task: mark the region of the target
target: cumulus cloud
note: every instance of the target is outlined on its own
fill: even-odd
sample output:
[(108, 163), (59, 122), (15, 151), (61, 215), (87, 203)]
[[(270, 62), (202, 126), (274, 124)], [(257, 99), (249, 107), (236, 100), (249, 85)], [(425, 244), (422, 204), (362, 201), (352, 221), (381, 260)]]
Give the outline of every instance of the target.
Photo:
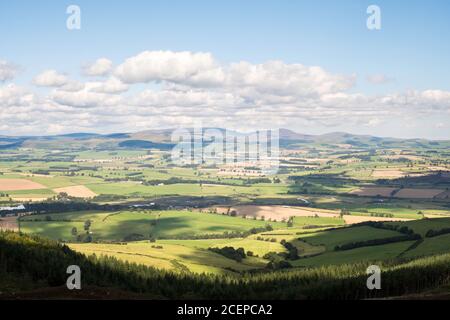
[(221, 72), (217, 68), (216, 63), (210, 53), (193, 53), (186, 51), (181, 52), (163, 51), (145, 51), (133, 57), (126, 59), (125, 62), (118, 66), (115, 71), (115, 75), (125, 83), (145, 83), (155, 81), (167, 81), (183, 83), (189, 82), (193, 83), (200, 82), (206, 83), (216, 81), (218, 76), (220, 82)]
[(10, 84), (0, 88), (0, 107), (23, 106), (27, 106), (31, 104), (35, 101), (35, 95), (24, 88), (14, 84)]
[(355, 76), (343, 76), (331, 74), (319, 67), (309, 67), (299, 64), (287, 64), (281, 61), (270, 61), (266, 63), (255, 65), (247, 62), (243, 62), (232, 64), (229, 69), (228, 85), (237, 88), (253, 88), (262, 93), (270, 93), (281, 96), (291, 95), (296, 96), (305, 96), (318, 95), (346, 90), (354, 86)]
[(13, 80), (19, 71), (20, 68), (16, 65), (10, 62), (2, 60), (0, 60), (0, 82), (9, 81), (9, 80)]
[(331, 132), (333, 125), (337, 128), (354, 126), (375, 132), (393, 121), (415, 123), (409, 116), (420, 122), (430, 116), (443, 123), (450, 118), (450, 92), (441, 90), (412, 91), (374, 96), (354, 91), (355, 76), (336, 74), (319, 67), (279, 61), (269, 61), (257, 64), (244, 61), (221, 64), (209, 53), (202, 53), (162, 51), (145, 51), (124, 61), (113, 70), (110, 63), (108, 68), (93, 68), (88, 73), (92, 75), (110, 75), (102, 80), (81, 82), (72, 80), (66, 75), (49, 69), (34, 78), (35, 85), (53, 88), (49, 93), (38, 95), (28, 89), (12, 85), (0, 87), (0, 122), (4, 133), (20, 124), (20, 130), (50, 131), (83, 131), (87, 130), (130, 131), (153, 128), (175, 127), (192, 124), (199, 120), (203, 120), (204, 125), (235, 128), (258, 128), (285, 127), (300, 131), (304, 128), (324, 128)]
[(345, 76), (331, 74), (319, 67), (310, 67), (299, 64), (287, 64), (281, 61), (271, 61), (261, 64), (253, 64), (246, 62), (233, 63), (229, 65), (219, 65), (210, 53), (201, 53), (162, 51), (146, 51), (128, 59), (116, 68), (115, 75), (125, 83), (169, 82), (199, 88), (212, 88), (217, 87), (230, 90), (244, 90), (282, 96), (290, 95), (301, 96), (316, 95), (348, 89), (354, 85), (355, 75)]
[(91, 91), (95, 92), (104, 93), (116, 94), (125, 92), (129, 89), (129, 85), (125, 84), (121, 81), (118, 79), (114, 77), (111, 78), (103, 82), (96, 82), (90, 83)]
[(81, 91), (73, 92), (60, 90), (56, 90), (50, 94), (49, 98), (56, 103), (61, 105), (68, 106), (76, 108), (91, 108), (112, 106), (116, 105), (121, 101), (121, 97), (116, 95), (111, 95), (102, 93), (92, 92), (85, 88)]
[(45, 70), (34, 78), (33, 80), (33, 84), (44, 87), (61, 87), (65, 85), (69, 82), (69, 80), (67, 76), (63, 74), (61, 74), (54, 70)]
[(95, 61), (95, 62), (88, 64), (82, 68), (82, 71), (84, 75), (91, 76), (105, 76), (109, 74), (111, 72), (113, 65), (112, 61), (106, 58), (100, 58)]

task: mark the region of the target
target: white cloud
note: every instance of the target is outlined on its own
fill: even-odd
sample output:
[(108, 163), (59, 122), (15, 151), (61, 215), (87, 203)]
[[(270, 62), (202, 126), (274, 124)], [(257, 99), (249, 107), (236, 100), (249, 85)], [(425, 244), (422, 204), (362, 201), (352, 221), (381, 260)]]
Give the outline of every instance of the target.
[(61, 87), (65, 85), (69, 82), (69, 80), (67, 76), (63, 74), (61, 74), (54, 70), (45, 70), (33, 79), (33, 83), (38, 86), (47, 87)]
[(2, 82), (6, 81), (13, 80), (19, 71), (20, 69), (18, 66), (10, 62), (2, 60), (0, 60), (0, 81)]
[(163, 51), (145, 51), (135, 56), (127, 59), (124, 63), (118, 66), (115, 71), (115, 75), (125, 83), (145, 83), (155, 81), (167, 81), (183, 83), (192, 82), (192, 83), (199, 82), (207, 83), (211, 81), (215, 81), (220, 80), (220, 70), (215, 70), (217, 67), (215, 61), (210, 53), (193, 53), (186, 51), (181, 52)]
[(101, 93), (92, 92), (85, 88), (80, 91), (74, 92), (59, 90), (55, 90), (50, 94), (49, 98), (54, 102), (61, 105), (68, 106), (76, 108), (91, 108), (113, 106), (117, 105), (121, 102), (122, 98), (117, 95), (112, 95)]
[(96, 82), (90, 83), (91, 91), (95, 92), (116, 94), (125, 92), (129, 89), (129, 85), (125, 84), (118, 79), (114, 77), (111, 78), (103, 82)]
[(270, 61), (262, 64), (254, 65), (247, 62), (243, 62), (231, 64), (229, 71), (228, 85), (235, 88), (251, 88), (261, 93), (267, 93), (282, 96), (301, 96), (303, 97), (314, 96), (346, 90), (354, 86), (355, 76), (343, 76), (331, 74), (319, 67), (309, 67), (299, 64), (287, 64), (281, 61)]
[(83, 68), (83, 74), (87, 75), (88, 76), (105, 76), (109, 74), (111, 72), (113, 65), (112, 61), (106, 58), (99, 58), (94, 62), (87, 65)]
[(369, 83), (377, 85), (385, 84), (390, 82), (394, 80), (393, 79), (383, 74), (375, 74), (371, 75), (368, 75), (366, 79)]
[(33, 93), (29, 92), (24, 88), (18, 86), (14, 84), (9, 84), (0, 88), (0, 108), (2, 107), (4, 108), (14, 106), (27, 106), (35, 101), (35, 96)]
[(210, 53), (201, 53), (162, 51), (146, 51), (128, 59), (116, 68), (115, 75), (126, 83), (170, 82), (197, 88), (217, 88), (238, 90), (257, 93), (285, 96), (287, 95), (302, 96), (318, 95), (348, 89), (354, 85), (355, 75), (345, 76), (331, 74), (319, 67), (309, 67), (298, 64), (287, 64), (281, 61), (271, 61), (257, 65), (246, 62), (233, 63), (229, 65), (219, 65)]

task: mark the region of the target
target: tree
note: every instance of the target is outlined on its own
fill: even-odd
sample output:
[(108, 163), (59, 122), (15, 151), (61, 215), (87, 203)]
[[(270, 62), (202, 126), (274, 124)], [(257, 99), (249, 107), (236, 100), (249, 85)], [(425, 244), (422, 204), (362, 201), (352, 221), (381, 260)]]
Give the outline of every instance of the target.
[(293, 227), (294, 221), (293, 217), (289, 217), (289, 219), (287, 223), (287, 226), (288, 228)]
[(71, 231), (71, 233), (73, 236), (77, 236), (78, 232), (76, 227), (73, 227)]
[(90, 220), (86, 220), (84, 223), (84, 229), (85, 231), (89, 231), (91, 225), (91, 221)]

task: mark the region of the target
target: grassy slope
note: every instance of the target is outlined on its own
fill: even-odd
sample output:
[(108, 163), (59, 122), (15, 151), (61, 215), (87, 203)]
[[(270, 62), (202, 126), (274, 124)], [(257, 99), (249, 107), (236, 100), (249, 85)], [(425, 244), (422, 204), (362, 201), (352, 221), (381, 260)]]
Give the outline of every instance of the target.
[[(133, 211), (125, 211), (117, 214), (89, 212), (67, 213), (47, 215), (53, 219), (61, 221), (29, 221), (36, 219), (46, 220), (46, 215), (24, 217), (21, 222), (22, 232), (44, 235), (54, 239), (74, 240), (70, 232), (72, 227), (76, 227), (80, 233), (83, 229), (83, 222), (87, 220), (93, 221), (90, 230), (95, 240), (121, 240), (126, 236), (132, 234), (140, 234), (147, 238), (148, 236), (169, 238), (207, 234), (219, 234), (236, 231), (242, 232), (247, 231), (255, 227), (264, 227), (268, 222), (221, 215), (182, 211), (145, 212)], [(285, 223), (269, 222), (275, 228), (287, 227)], [(151, 223), (157, 222), (155, 226)]]
[(265, 254), (269, 252), (286, 252), (286, 249), (278, 242), (272, 242), (257, 240), (249, 238), (237, 238), (235, 239), (217, 239), (195, 240), (158, 240), (157, 243), (168, 244), (175, 244), (195, 248), (201, 248), (206, 249), (210, 247), (221, 247), (230, 246), (236, 248), (242, 247), (246, 251), (252, 251), (256, 255), (261, 257)]
[(428, 230), (432, 229), (437, 230), (450, 227), (450, 218), (435, 218), (433, 219), (427, 219), (419, 220), (404, 222), (397, 222), (387, 223), (390, 224), (396, 224), (408, 226), (410, 228), (415, 232), (424, 236)]
[[(132, 242), (125, 245), (113, 244), (69, 244), (71, 248), (85, 254), (109, 255), (127, 261), (163, 269), (181, 272), (186, 269), (193, 272), (202, 273), (228, 274), (234, 270), (238, 272), (259, 268), (265, 265), (264, 261), (254, 258), (249, 258), (240, 263), (207, 250), (171, 243), (172, 244), (161, 242), (156, 243), (142, 242)], [(157, 249), (155, 245), (163, 247)]]
[(416, 248), (412, 250), (407, 252), (403, 257), (414, 257), (425, 256), (434, 254), (438, 254), (450, 252), (450, 234), (445, 234), (447, 235), (443, 235), (431, 238), (425, 238), (423, 243), (422, 243)]
[(388, 230), (378, 229), (366, 226), (360, 226), (362, 227), (344, 228), (336, 230), (313, 233), (302, 235), (301, 239), (313, 245), (324, 245), (328, 251), (334, 250), (335, 246), (340, 245), (351, 242), (363, 241), (367, 240), (376, 239), (386, 238), (401, 235), (397, 232)]
[(309, 266), (334, 265), (347, 264), (364, 261), (375, 261), (380, 260), (393, 259), (406, 250), (415, 241), (407, 241), (401, 242), (377, 246), (357, 248), (357, 249), (342, 251), (330, 251), (317, 256), (298, 260), (291, 262), (295, 266)]

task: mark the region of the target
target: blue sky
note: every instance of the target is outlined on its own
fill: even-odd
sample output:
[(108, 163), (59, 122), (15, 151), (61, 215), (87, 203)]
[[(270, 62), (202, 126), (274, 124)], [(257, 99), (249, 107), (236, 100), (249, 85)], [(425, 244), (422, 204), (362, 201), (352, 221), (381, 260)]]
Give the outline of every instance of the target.
[[(450, 91), (450, 1), (436, 1), (380, 1), (333, 0), (309, 1), (278, 0), (216, 1), (195, 0), (187, 1), (18, 1), (0, 2), (0, 59), (19, 65), (22, 69), (15, 78), (14, 83), (21, 86), (29, 86), (34, 76), (45, 70), (51, 69), (66, 73), (73, 79), (84, 81), (79, 67), (101, 57), (109, 58), (115, 65), (144, 51), (166, 50), (171, 51), (210, 52), (220, 64), (244, 61), (254, 64), (260, 64), (272, 60), (280, 60), (287, 64), (299, 63), (308, 66), (319, 66), (330, 73), (357, 76), (354, 85), (345, 92), (360, 93), (371, 96), (397, 94), (413, 90), (420, 91), (429, 90)], [(366, 28), (366, 9), (371, 3), (381, 7), (382, 29), (378, 31), (371, 31)], [(81, 30), (69, 31), (65, 26), (67, 17), (66, 9), (71, 3), (81, 7)], [(418, 135), (433, 137), (448, 137), (441, 132), (448, 119), (448, 110), (444, 118), (439, 114), (430, 115), (430, 121), (444, 120), (439, 129), (431, 129)], [(370, 83), (366, 78), (374, 75), (384, 75), (387, 80), (380, 84)], [(366, 129), (357, 127), (362, 131), (380, 135), (385, 129)], [(320, 132), (334, 130), (324, 125)], [(36, 93), (47, 89), (35, 88)], [(139, 89), (145, 86), (137, 83)]]

